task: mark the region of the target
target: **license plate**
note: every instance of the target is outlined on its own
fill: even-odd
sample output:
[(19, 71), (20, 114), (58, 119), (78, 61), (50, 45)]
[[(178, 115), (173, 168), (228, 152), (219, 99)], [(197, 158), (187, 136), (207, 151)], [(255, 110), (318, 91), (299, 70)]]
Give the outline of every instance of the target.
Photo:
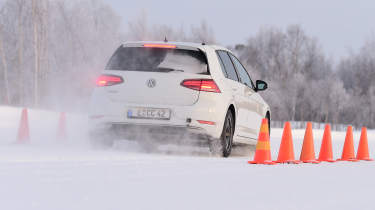
[(170, 118), (170, 109), (162, 108), (149, 108), (135, 107), (137, 108), (132, 108), (128, 109), (127, 116), (129, 118), (146, 119), (150, 119), (169, 120)]

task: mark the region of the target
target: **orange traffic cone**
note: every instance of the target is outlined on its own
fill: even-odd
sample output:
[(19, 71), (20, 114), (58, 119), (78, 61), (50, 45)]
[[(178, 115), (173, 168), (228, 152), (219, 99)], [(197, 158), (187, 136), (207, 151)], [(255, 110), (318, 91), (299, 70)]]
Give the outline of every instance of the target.
[(293, 142), (292, 138), (291, 127), (290, 122), (286, 122), (284, 126), (284, 128), (281, 143), (278, 156), (277, 163), (300, 163), (300, 161), (296, 160), (295, 161), (294, 154)]
[(67, 135), (66, 134), (66, 117), (64, 112), (63, 111), (60, 115), (58, 126), (57, 134), (57, 138), (60, 139), (66, 139)]
[(360, 140), (357, 152), (357, 157), (355, 157), (359, 160), (373, 161), (374, 160), (369, 157), (368, 141), (367, 136), (367, 131), (366, 127), (362, 127), (361, 133)]
[(302, 149), (300, 156), (300, 161), (304, 162), (305, 163), (320, 163), (320, 161), (317, 161), (315, 157), (314, 142), (313, 140), (312, 123), (308, 121), (305, 133), (304, 138)]
[(253, 164), (266, 164), (270, 165), (277, 164), (271, 160), (270, 145), (269, 135), (268, 120), (264, 118), (262, 121), (257, 144), (256, 146), (256, 150), (255, 154), (254, 159), (253, 161), (248, 161), (248, 163)]
[(336, 159), (339, 161), (358, 161), (355, 157), (354, 149), (353, 136), (352, 130), (352, 126), (348, 126), (343, 149), (342, 155), (341, 159)]
[(326, 124), (323, 136), (321, 147), (319, 155), (318, 161), (333, 162), (335, 162), (334, 158), (333, 160), (332, 147), (331, 130), (329, 124)]
[(18, 131), (17, 142), (20, 143), (25, 143), (29, 141), (30, 139), (29, 128), (28, 117), (28, 113), (26, 108), (25, 107), (22, 111), (20, 123)]

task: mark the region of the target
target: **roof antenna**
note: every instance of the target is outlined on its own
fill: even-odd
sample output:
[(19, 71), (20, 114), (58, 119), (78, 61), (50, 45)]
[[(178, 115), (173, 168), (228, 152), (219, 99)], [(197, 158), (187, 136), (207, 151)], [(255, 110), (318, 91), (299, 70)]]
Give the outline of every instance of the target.
[(164, 42), (168, 42), (166, 35), (164, 41)]

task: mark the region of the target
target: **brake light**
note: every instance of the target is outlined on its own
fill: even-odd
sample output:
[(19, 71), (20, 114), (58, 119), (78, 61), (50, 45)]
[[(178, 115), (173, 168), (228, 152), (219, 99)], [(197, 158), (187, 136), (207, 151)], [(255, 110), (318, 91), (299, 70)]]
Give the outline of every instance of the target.
[(215, 125), (215, 122), (210, 121), (198, 120), (197, 121), (201, 124), (214, 125)]
[(100, 87), (106, 86), (110, 86), (122, 83), (123, 82), (123, 78), (119, 76), (113, 75), (102, 75), (98, 77), (96, 81), (96, 85)]
[(164, 44), (146, 44), (142, 45), (145, 47), (156, 48), (164, 48), (175, 49), (176, 47), (176, 45)]
[(187, 88), (199, 91), (212, 92), (221, 93), (221, 92), (214, 80), (210, 79), (191, 79), (189, 80), (185, 80), (181, 82), (181, 85)]

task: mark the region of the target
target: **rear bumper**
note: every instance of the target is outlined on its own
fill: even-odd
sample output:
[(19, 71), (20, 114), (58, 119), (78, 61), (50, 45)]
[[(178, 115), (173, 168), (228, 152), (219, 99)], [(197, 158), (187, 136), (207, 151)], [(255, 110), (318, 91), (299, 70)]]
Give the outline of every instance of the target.
[[(228, 102), (225, 97), (221, 94), (201, 92), (198, 100), (194, 105), (188, 106), (161, 105), (159, 104), (143, 104), (121, 103), (112, 101), (108, 98), (99, 97), (93, 96), (92, 99), (89, 114), (89, 126), (92, 131), (104, 128), (112, 127), (112, 125), (125, 125), (144, 128), (153, 127), (160, 127), (183, 128), (189, 132), (187, 133), (196, 133), (205, 134), (213, 138), (219, 138), (221, 134), (225, 117), (227, 110), (227, 106)], [(163, 108), (167, 108), (171, 110), (171, 116), (170, 120), (136, 119), (127, 118), (127, 110), (132, 107), (142, 107)], [(200, 120), (214, 122), (213, 124), (203, 124), (199, 122)]]

